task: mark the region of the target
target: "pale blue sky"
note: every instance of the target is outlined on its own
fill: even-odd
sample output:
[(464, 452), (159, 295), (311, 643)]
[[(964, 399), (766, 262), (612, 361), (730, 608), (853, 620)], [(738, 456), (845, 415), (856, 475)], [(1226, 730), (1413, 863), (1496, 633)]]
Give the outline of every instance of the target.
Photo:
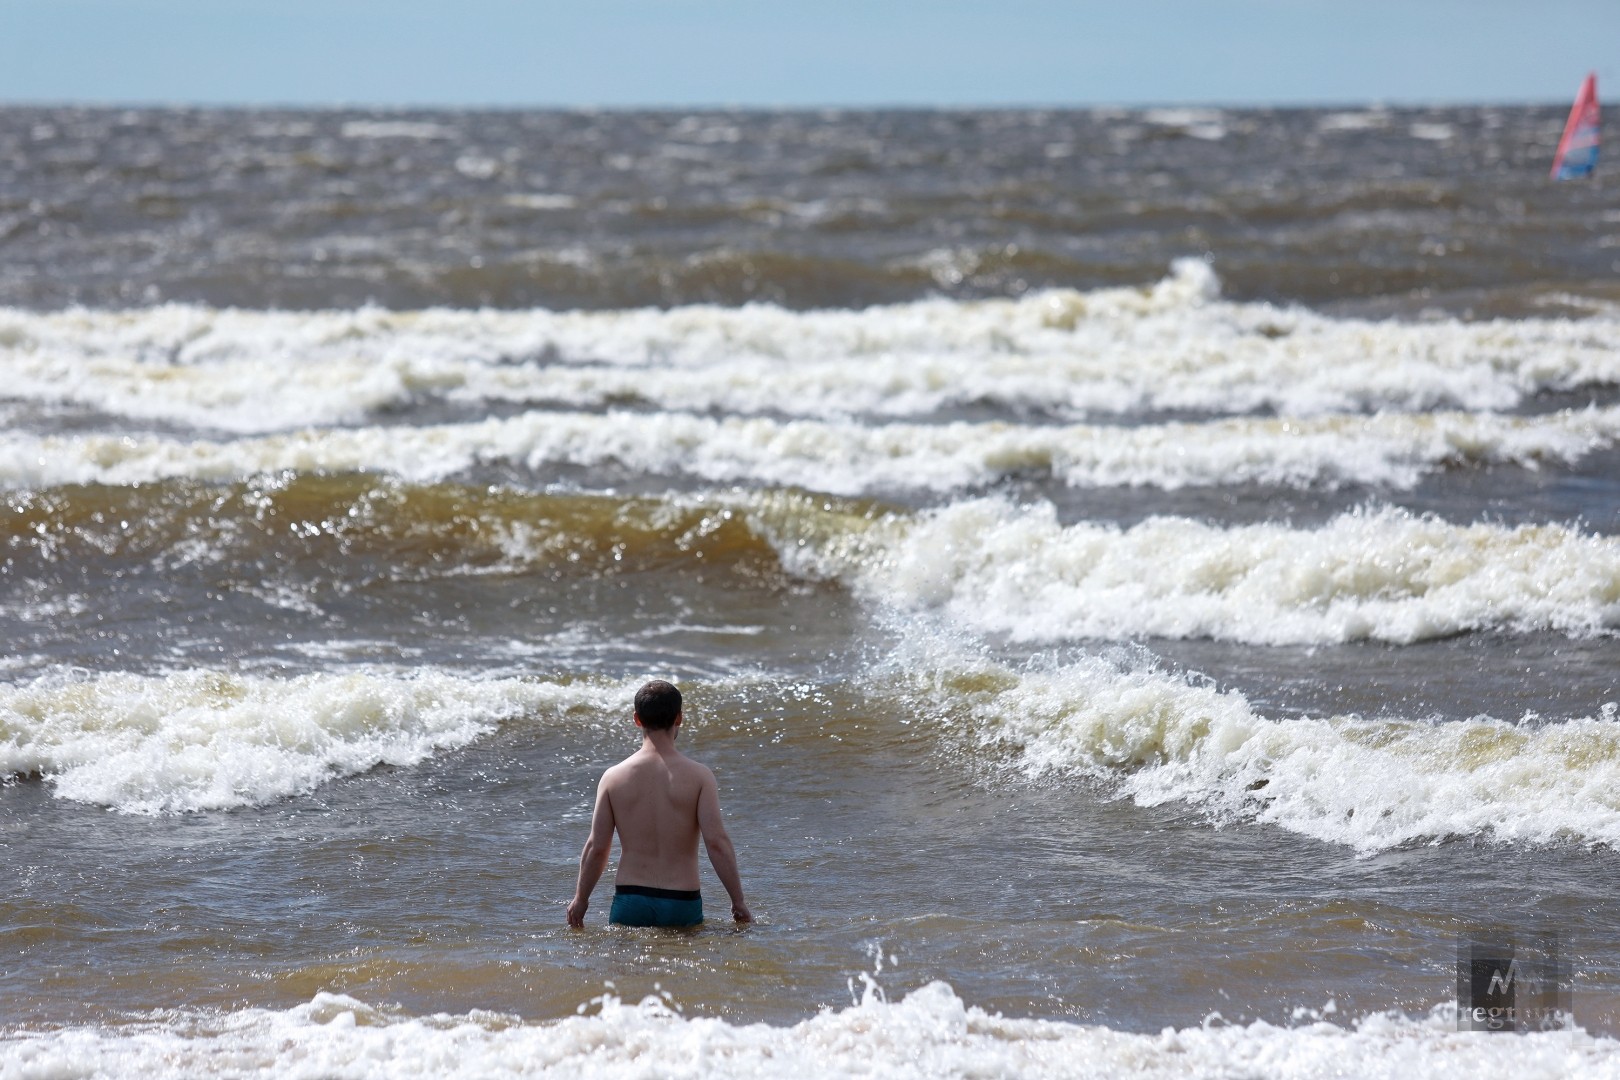
[(989, 2), (877, 0), (580, 0), (576, 3), (513, 0), (0, 0), (0, 102), (512, 106), (672, 106), (1249, 104), (1553, 102), (1569, 101), (1586, 71), (1597, 70), (1601, 88), (1620, 78), (1620, 0), (996, 0)]

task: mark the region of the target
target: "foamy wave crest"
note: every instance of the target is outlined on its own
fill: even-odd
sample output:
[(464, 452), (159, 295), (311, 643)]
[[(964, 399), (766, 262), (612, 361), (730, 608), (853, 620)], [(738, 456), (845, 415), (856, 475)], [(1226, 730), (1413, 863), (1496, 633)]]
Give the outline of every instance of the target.
[(1314, 530), (1271, 524), (1220, 526), (1182, 518), (1153, 518), (1127, 529), (1083, 522), (1063, 527), (1049, 503), (1022, 507), (986, 498), (927, 512), (875, 543), (816, 545), (776, 539), (785, 564), (800, 574), (839, 577), (881, 604), (905, 611), (940, 611), (958, 625), (1034, 643), (1077, 639), (1212, 638), (1262, 644), (1325, 643), (1372, 640), (1403, 644), (1477, 630), (1553, 630), (1579, 636), (1620, 628), (1620, 538), (1589, 535), (1563, 525), (1457, 525), (1395, 509), (1349, 512)]
[(1243, 419), (1130, 427), (975, 424), (866, 426), (853, 423), (704, 417), (682, 414), (537, 413), (470, 424), (317, 430), (216, 442), (155, 436), (0, 436), (0, 485), (27, 487), (80, 483), (128, 484), (175, 478), (231, 480), (277, 471), (381, 471), (418, 482), (444, 479), (479, 463), (506, 462), (532, 467), (613, 465), (643, 473), (689, 475), (713, 481), (795, 485), (839, 495), (904, 490), (948, 491), (984, 485), (1016, 473), (1045, 472), (1072, 486), (1334, 485), (1353, 483), (1405, 488), (1437, 469), (1467, 465), (1568, 463), (1620, 441), (1620, 406), (1523, 417), (1459, 413), (1401, 414), (1297, 420)]
[(313, 675), (284, 679), (189, 671), (166, 676), (54, 674), (20, 685), (0, 686), (0, 776), (42, 775), (61, 798), (142, 814), (194, 811), (262, 804), (382, 765), (413, 766), (437, 752), (470, 744), (504, 720), (586, 706), (610, 707), (612, 694), (597, 684), (563, 685), (515, 680), (476, 681), (428, 672), (405, 677), (376, 674)]
[(926, 301), (853, 311), (796, 312), (766, 305), (587, 312), (424, 311), (254, 312), (175, 305), (129, 311), (0, 312), (0, 384), (9, 398), (82, 404), (117, 415), (247, 433), (344, 422), (423, 400), (513, 401), (596, 409), (632, 399), (688, 411), (769, 412), (811, 419), (863, 414), (902, 418), (970, 404), (1070, 418), (1160, 410), (1308, 415), (1346, 411), (1510, 408), (1541, 391), (1620, 385), (1620, 320), (1399, 323), (1336, 318), (1271, 305), (1220, 301), (1216, 276), (1205, 263), (1183, 260), (1164, 281), (1142, 289), (1052, 290), (1014, 300)]
[(1410, 843), (1470, 835), (1542, 843), (1565, 839), (1613, 845), (1620, 842), (1620, 719), (1615, 702), (1604, 705), (1599, 716), (1557, 722), (1368, 720), (1353, 717), (1275, 720), (1258, 715), (1241, 695), (1161, 670), (1149, 659), (1130, 654), (1013, 670), (980, 657), (926, 655), (899, 660), (901, 685), (966, 713), (960, 730), (980, 748), (1006, 753), (1022, 775), (1079, 774), (1117, 785), (1117, 794), (1148, 806), (1180, 802), (1201, 808), (1217, 822), (1260, 822), (1368, 853)]
[(249, 1009), (227, 1014), (173, 1014), (120, 1027), (79, 1027), (0, 1034), (0, 1077), (276, 1077), (307, 1074), (340, 1080), (405, 1077), (769, 1077), (1108, 1076), (1150, 1078), (1221, 1076), (1315, 1077), (1341, 1074), (1350, 1061), (1357, 1077), (1401, 1079), (1482, 1075), (1620, 1077), (1620, 1042), (1579, 1030), (1505, 1038), (1458, 1032), (1449, 1006), (1438, 1006), (1426, 1017), (1374, 1014), (1345, 1027), (1320, 1021), (1297, 1027), (1211, 1024), (1145, 1035), (1065, 1022), (1007, 1018), (964, 1003), (946, 983), (934, 982), (892, 1003), (870, 994), (858, 1004), (782, 1027), (682, 1016), (656, 997), (629, 1006), (609, 996), (596, 1014), (534, 1024), (490, 1012), (413, 1018), (384, 1012), (347, 996), (325, 993), (288, 1011)]

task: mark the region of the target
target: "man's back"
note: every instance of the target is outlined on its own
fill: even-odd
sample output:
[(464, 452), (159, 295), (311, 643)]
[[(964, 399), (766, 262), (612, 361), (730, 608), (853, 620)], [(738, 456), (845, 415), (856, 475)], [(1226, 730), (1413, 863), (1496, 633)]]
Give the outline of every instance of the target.
[(601, 781), (611, 805), (620, 846), (616, 883), (671, 889), (691, 890), (700, 887), (697, 852), (700, 833), (698, 816), (699, 800), (706, 783), (713, 785), (712, 774), (703, 766), (672, 749), (666, 754), (646, 746), (606, 772)]

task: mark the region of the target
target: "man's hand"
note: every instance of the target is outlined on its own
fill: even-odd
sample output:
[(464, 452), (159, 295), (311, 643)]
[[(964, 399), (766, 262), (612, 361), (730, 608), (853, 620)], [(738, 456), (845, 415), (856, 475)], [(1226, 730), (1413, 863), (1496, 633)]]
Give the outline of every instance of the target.
[(748, 907), (743, 903), (738, 902), (732, 904), (732, 914), (735, 921), (741, 923), (748, 923), (753, 921), (753, 917)]
[(588, 898), (575, 897), (567, 906), (566, 916), (568, 925), (575, 928), (582, 928), (584, 924), (584, 917), (589, 905)]

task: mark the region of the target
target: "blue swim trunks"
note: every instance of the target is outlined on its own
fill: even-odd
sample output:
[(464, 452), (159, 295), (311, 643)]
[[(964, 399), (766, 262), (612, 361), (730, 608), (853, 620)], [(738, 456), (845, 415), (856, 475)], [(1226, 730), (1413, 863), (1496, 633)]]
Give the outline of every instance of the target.
[(609, 917), (610, 923), (633, 926), (685, 927), (700, 924), (703, 920), (701, 893), (696, 890), (674, 890), (632, 885), (616, 885)]

